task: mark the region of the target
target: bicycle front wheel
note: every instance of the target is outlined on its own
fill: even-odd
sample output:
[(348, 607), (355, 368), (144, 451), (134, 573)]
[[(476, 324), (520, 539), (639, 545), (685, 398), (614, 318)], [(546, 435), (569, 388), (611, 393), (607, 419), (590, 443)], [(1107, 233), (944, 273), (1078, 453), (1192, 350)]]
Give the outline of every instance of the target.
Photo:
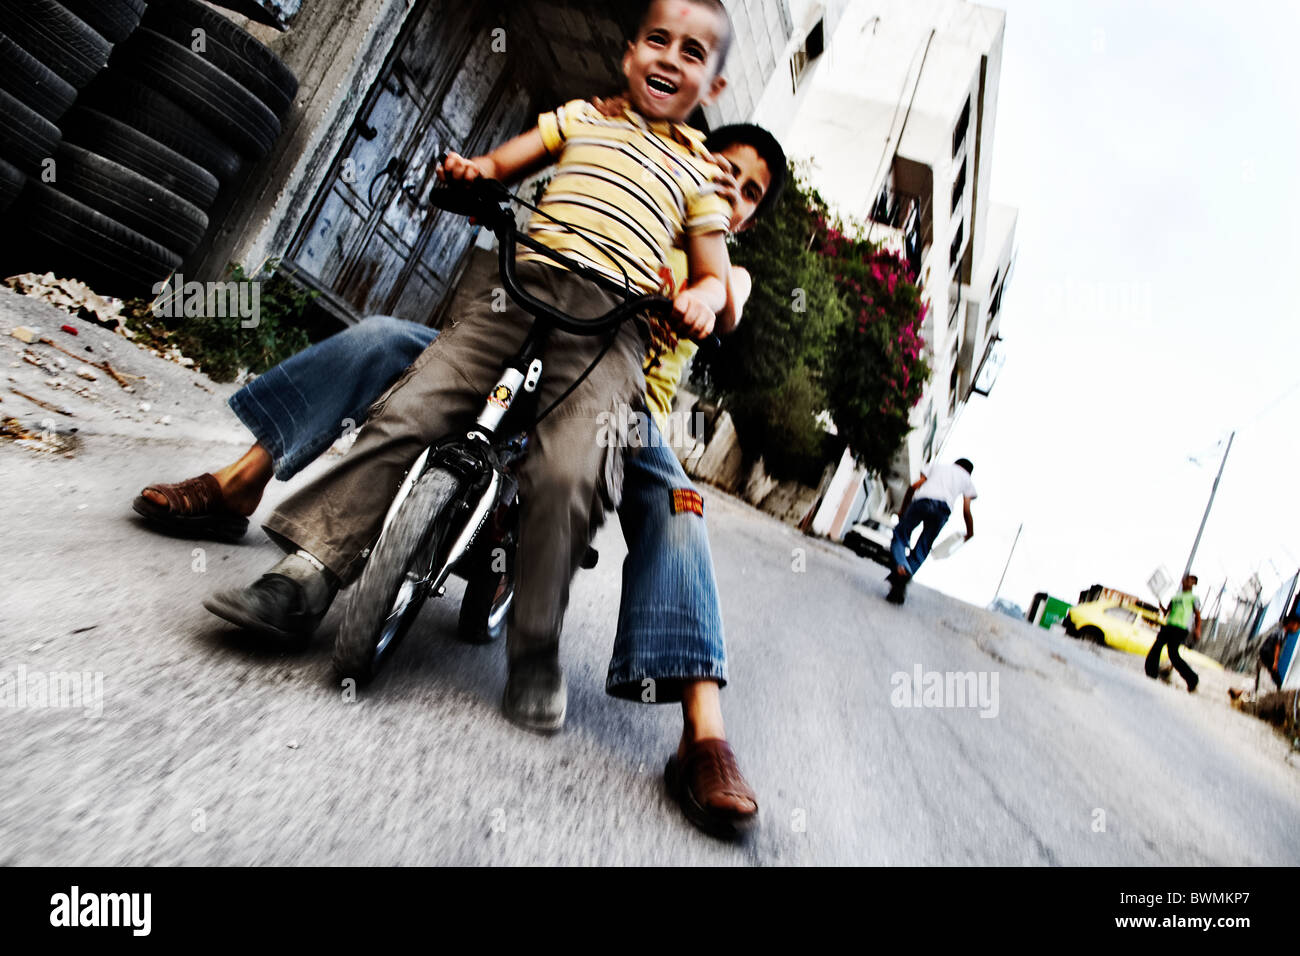
[(427, 594), (428, 582), (422, 583), (429, 566), (428, 554), (449, 536), (450, 506), (460, 486), (460, 479), (440, 469), (432, 469), (418, 479), (375, 546), (360, 577), (349, 594), (335, 642), (333, 662), (339, 676), (364, 683), (372, 679), (391, 654), (421, 610)]

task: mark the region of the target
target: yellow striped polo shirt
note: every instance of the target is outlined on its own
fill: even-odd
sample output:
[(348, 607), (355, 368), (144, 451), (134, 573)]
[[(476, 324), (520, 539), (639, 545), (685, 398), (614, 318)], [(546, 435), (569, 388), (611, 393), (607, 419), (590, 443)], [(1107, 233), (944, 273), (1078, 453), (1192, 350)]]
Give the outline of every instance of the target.
[[(687, 367), (699, 348), (696, 342), (683, 338), (677, 342), (675, 347), (661, 353), (648, 355), (644, 365), (644, 374), (646, 386), (646, 404), (662, 432), (668, 432), (668, 417), (671, 412), (674, 396)], [(685, 281), (687, 268), (685, 254), (675, 248), (669, 255), (669, 262), (676, 288), (680, 288)]]
[[(539, 117), (538, 125), (547, 151), (558, 159), (556, 171), (529, 223), (527, 232), (552, 249), (576, 259), (621, 283), (623, 274), (613, 260), (620, 262), (633, 286), (643, 293), (659, 292), (670, 249), (685, 249), (686, 237), (727, 231), (731, 210), (712, 181), (718, 170), (707, 158), (703, 134), (681, 123), (648, 121), (629, 108), (617, 117), (605, 117), (588, 101), (575, 100)], [(517, 258), (556, 264), (540, 253), (521, 250)], [(565, 221), (593, 235), (594, 239), (565, 229), (547, 216)]]

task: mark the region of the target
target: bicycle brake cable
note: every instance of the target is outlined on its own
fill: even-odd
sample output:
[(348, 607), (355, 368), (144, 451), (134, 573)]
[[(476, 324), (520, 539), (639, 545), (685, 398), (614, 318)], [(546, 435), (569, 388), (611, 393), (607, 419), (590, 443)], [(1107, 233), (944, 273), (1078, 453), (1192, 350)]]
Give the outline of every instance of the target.
[[(618, 250), (606, 247), (606, 241), (590, 233), (584, 228), (560, 219), (548, 213), (521, 197), (514, 195), (512, 200), (555, 223), (567, 231), (585, 238), (596, 248), (603, 252), (619, 270), (623, 279), (625, 300), (631, 297), (631, 283), (627, 271), (612, 253)], [(609, 338), (596, 356), (583, 372), (542, 412), (533, 421), (526, 430), (532, 431), (582, 384), (608, 352), (617, 339), (618, 329), (613, 329)]]

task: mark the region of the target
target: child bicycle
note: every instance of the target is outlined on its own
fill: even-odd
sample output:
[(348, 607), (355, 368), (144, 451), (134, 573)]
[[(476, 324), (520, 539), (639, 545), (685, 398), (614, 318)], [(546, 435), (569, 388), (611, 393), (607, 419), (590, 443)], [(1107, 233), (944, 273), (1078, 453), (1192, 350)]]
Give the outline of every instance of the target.
[[(628, 288), (518, 232), (509, 203), (517, 201), (499, 181), (481, 179), (431, 191), (430, 204), (449, 212), (469, 216), (494, 233), (499, 242), (499, 271), (506, 293), (535, 320), (517, 353), (507, 362), (470, 431), (436, 441), (416, 458), (389, 508), (363, 572), (349, 594), (335, 642), (334, 665), (339, 674), (363, 683), (373, 678), (403, 638), (431, 594), (441, 596), (452, 572), (467, 578), (458, 627), (463, 639), (481, 643), (503, 634), (513, 591), (514, 529), (519, 507), (515, 469), (527, 452), (526, 432), (566, 399), (601, 359), (601, 355), (536, 419), (512, 433), (502, 428), (520, 396), (535, 397), (543, 374), (542, 351), (552, 329), (588, 337), (613, 332), (627, 319), (647, 313), (668, 316), (673, 302), (659, 294), (631, 296)], [(598, 319), (579, 319), (562, 312), (525, 291), (515, 279), (515, 251), (520, 242), (625, 299)]]

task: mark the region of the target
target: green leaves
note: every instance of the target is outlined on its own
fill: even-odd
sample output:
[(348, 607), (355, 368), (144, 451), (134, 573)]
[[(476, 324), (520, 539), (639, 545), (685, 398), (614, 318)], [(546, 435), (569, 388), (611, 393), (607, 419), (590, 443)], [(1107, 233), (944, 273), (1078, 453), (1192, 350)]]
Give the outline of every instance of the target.
[(834, 350), (826, 371), (830, 411), (839, 431), (859, 464), (881, 474), (887, 473), (891, 459), (910, 431), (909, 412), (920, 399), (930, 371), (922, 355), (924, 342), (920, 335), (926, 309), (906, 264), (897, 254), (874, 248), (866, 242), (843, 239), (826, 242), (850, 318), (837, 331)]
[(739, 326), (717, 350), (704, 350), (696, 360), (694, 380), (731, 412), (747, 458), (764, 457), (768, 472), (776, 479), (816, 479), (821, 471), (827, 435), (815, 416), (827, 407), (822, 378), (837, 328), (847, 322), (847, 313), (824, 258), (810, 248), (818, 210), (825, 208), (819, 196), (796, 175), (776, 206), (733, 243), (732, 263), (750, 269), (755, 285)]
[[(234, 381), (244, 369), (257, 375), (309, 346), (307, 331), (301, 326), (308, 304), (318, 293), (305, 291), (275, 272), (279, 260), (270, 260), (263, 271), (251, 277), (241, 265), (232, 264), (230, 274), (223, 282), (203, 285), (228, 289), (230, 295), (219, 294), (224, 307), (212, 309), (211, 288), (172, 295), (171, 309), (156, 309), (157, 301), (135, 300), (127, 305), (127, 324), (158, 351), (176, 347), (216, 382)], [(234, 303), (256, 306), (252, 315), (236, 314)]]
[[(778, 206), (732, 243), (732, 262), (751, 270), (754, 288), (737, 330), (717, 350), (704, 350), (697, 359), (693, 380), (731, 413), (748, 459), (762, 456), (772, 477), (815, 484), (825, 464), (837, 457), (847, 441), (857, 462), (882, 474), (909, 431), (908, 412), (919, 400), (930, 371), (922, 356), (924, 343), (919, 335), (926, 312), (907, 266), (899, 257), (846, 233), (799, 169), (792, 167), (791, 181)], [(817, 416), (828, 409), (835, 423), (839, 440), (827, 435)]]

